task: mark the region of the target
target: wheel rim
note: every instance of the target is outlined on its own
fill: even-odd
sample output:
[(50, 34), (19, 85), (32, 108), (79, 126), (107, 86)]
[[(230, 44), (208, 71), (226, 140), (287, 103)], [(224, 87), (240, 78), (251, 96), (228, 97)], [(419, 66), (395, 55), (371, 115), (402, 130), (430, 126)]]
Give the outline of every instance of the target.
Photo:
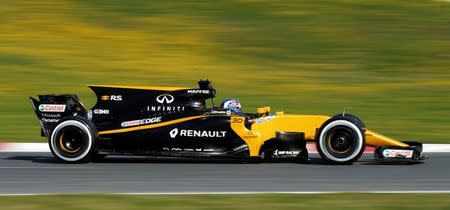
[(89, 138), (88, 134), (86, 134), (84, 130), (76, 126), (70, 125), (61, 128), (56, 136), (56, 148), (58, 153), (63, 156), (69, 158), (74, 158), (79, 156), (85, 151), (88, 144)]
[(357, 145), (358, 144), (356, 140), (357, 136), (353, 130), (347, 127), (343, 126), (338, 126), (331, 129), (330, 129), (326, 137), (326, 141), (327, 149), (333, 156), (338, 157), (346, 157), (353, 153)]
[(75, 120), (70, 120), (60, 123), (53, 131), (50, 140), (50, 145), (54, 154), (59, 158), (63, 160), (71, 162), (80, 160), (87, 156), (91, 150), (93, 143), (93, 137), (89, 128), (85, 124)]
[(75, 153), (79, 151), (82, 147), (84, 142), (83, 140), (85, 136), (82, 131), (78, 128), (73, 126), (69, 126), (61, 130), (61, 134), (59, 138), (59, 145), (61, 150), (68, 153)]
[[(360, 155), (364, 148), (364, 139), (362, 131), (354, 124), (352, 122), (345, 120), (337, 120), (331, 122), (324, 127), (321, 132), (319, 137), (318, 148), (321, 153), (322, 157), (330, 161), (343, 163), (349, 161), (355, 161)], [(337, 143), (342, 136), (345, 136), (344, 142), (340, 142), (341, 145), (334, 145), (331, 143)], [(352, 147), (346, 146), (344, 146), (348, 144)], [(347, 133), (345, 135), (341, 133)], [(334, 139), (336, 141), (330, 141)], [(329, 135), (334, 134), (333, 136)]]

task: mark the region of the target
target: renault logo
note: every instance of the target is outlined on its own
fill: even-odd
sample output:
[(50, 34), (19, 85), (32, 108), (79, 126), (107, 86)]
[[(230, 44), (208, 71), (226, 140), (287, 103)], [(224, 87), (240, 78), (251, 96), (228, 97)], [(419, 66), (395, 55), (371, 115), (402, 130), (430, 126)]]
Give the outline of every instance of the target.
[(159, 95), (156, 99), (157, 102), (163, 104), (165, 103), (168, 104), (172, 103), (174, 101), (174, 97), (172, 95), (168, 94), (161, 94), (163, 95)]
[(178, 128), (175, 128), (169, 132), (171, 138), (175, 138), (177, 136), (178, 132)]

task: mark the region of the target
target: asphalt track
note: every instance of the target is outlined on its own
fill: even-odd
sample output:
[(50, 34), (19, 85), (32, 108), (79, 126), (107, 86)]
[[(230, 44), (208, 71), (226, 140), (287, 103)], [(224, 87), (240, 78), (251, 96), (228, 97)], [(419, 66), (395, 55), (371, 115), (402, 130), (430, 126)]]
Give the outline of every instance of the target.
[(343, 166), (325, 165), (315, 154), (309, 164), (281, 163), (246, 163), (223, 161), (210, 161), (111, 156), (100, 162), (84, 164), (68, 164), (56, 163), (50, 153), (11, 153), (1, 152), (0, 157), (0, 194), (35, 194), (72, 193), (203, 193), (214, 192), (218, 193), (235, 192), (343, 192), (390, 191), (445, 191), (450, 192), (450, 154), (439, 153), (427, 154), (430, 158), (422, 164), (408, 165), (397, 165), (375, 164), (371, 159), (371, 155), (364, 155), (362, 160), (353, 165)]

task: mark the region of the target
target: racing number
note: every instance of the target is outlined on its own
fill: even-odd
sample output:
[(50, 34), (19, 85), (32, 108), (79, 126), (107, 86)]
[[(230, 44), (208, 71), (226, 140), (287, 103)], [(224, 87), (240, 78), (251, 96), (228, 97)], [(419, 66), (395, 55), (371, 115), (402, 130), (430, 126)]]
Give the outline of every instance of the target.
[(243, 118), (235, 117), (234, 119), (233, 117), (231, 123), (243, 123)]

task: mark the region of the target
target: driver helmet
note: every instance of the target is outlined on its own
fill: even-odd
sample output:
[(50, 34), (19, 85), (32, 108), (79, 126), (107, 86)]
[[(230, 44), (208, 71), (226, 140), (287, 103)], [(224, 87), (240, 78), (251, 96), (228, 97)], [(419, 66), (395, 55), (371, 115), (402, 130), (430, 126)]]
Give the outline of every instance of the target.
[(226, 99), (224, 100), (223, 100), (220, 106), (221, 109), (225, 109), (233, 111), (236, 113), (240, 114), (241, 112), (241, 107), (242, 109), (240, 102), (235, 99)]

